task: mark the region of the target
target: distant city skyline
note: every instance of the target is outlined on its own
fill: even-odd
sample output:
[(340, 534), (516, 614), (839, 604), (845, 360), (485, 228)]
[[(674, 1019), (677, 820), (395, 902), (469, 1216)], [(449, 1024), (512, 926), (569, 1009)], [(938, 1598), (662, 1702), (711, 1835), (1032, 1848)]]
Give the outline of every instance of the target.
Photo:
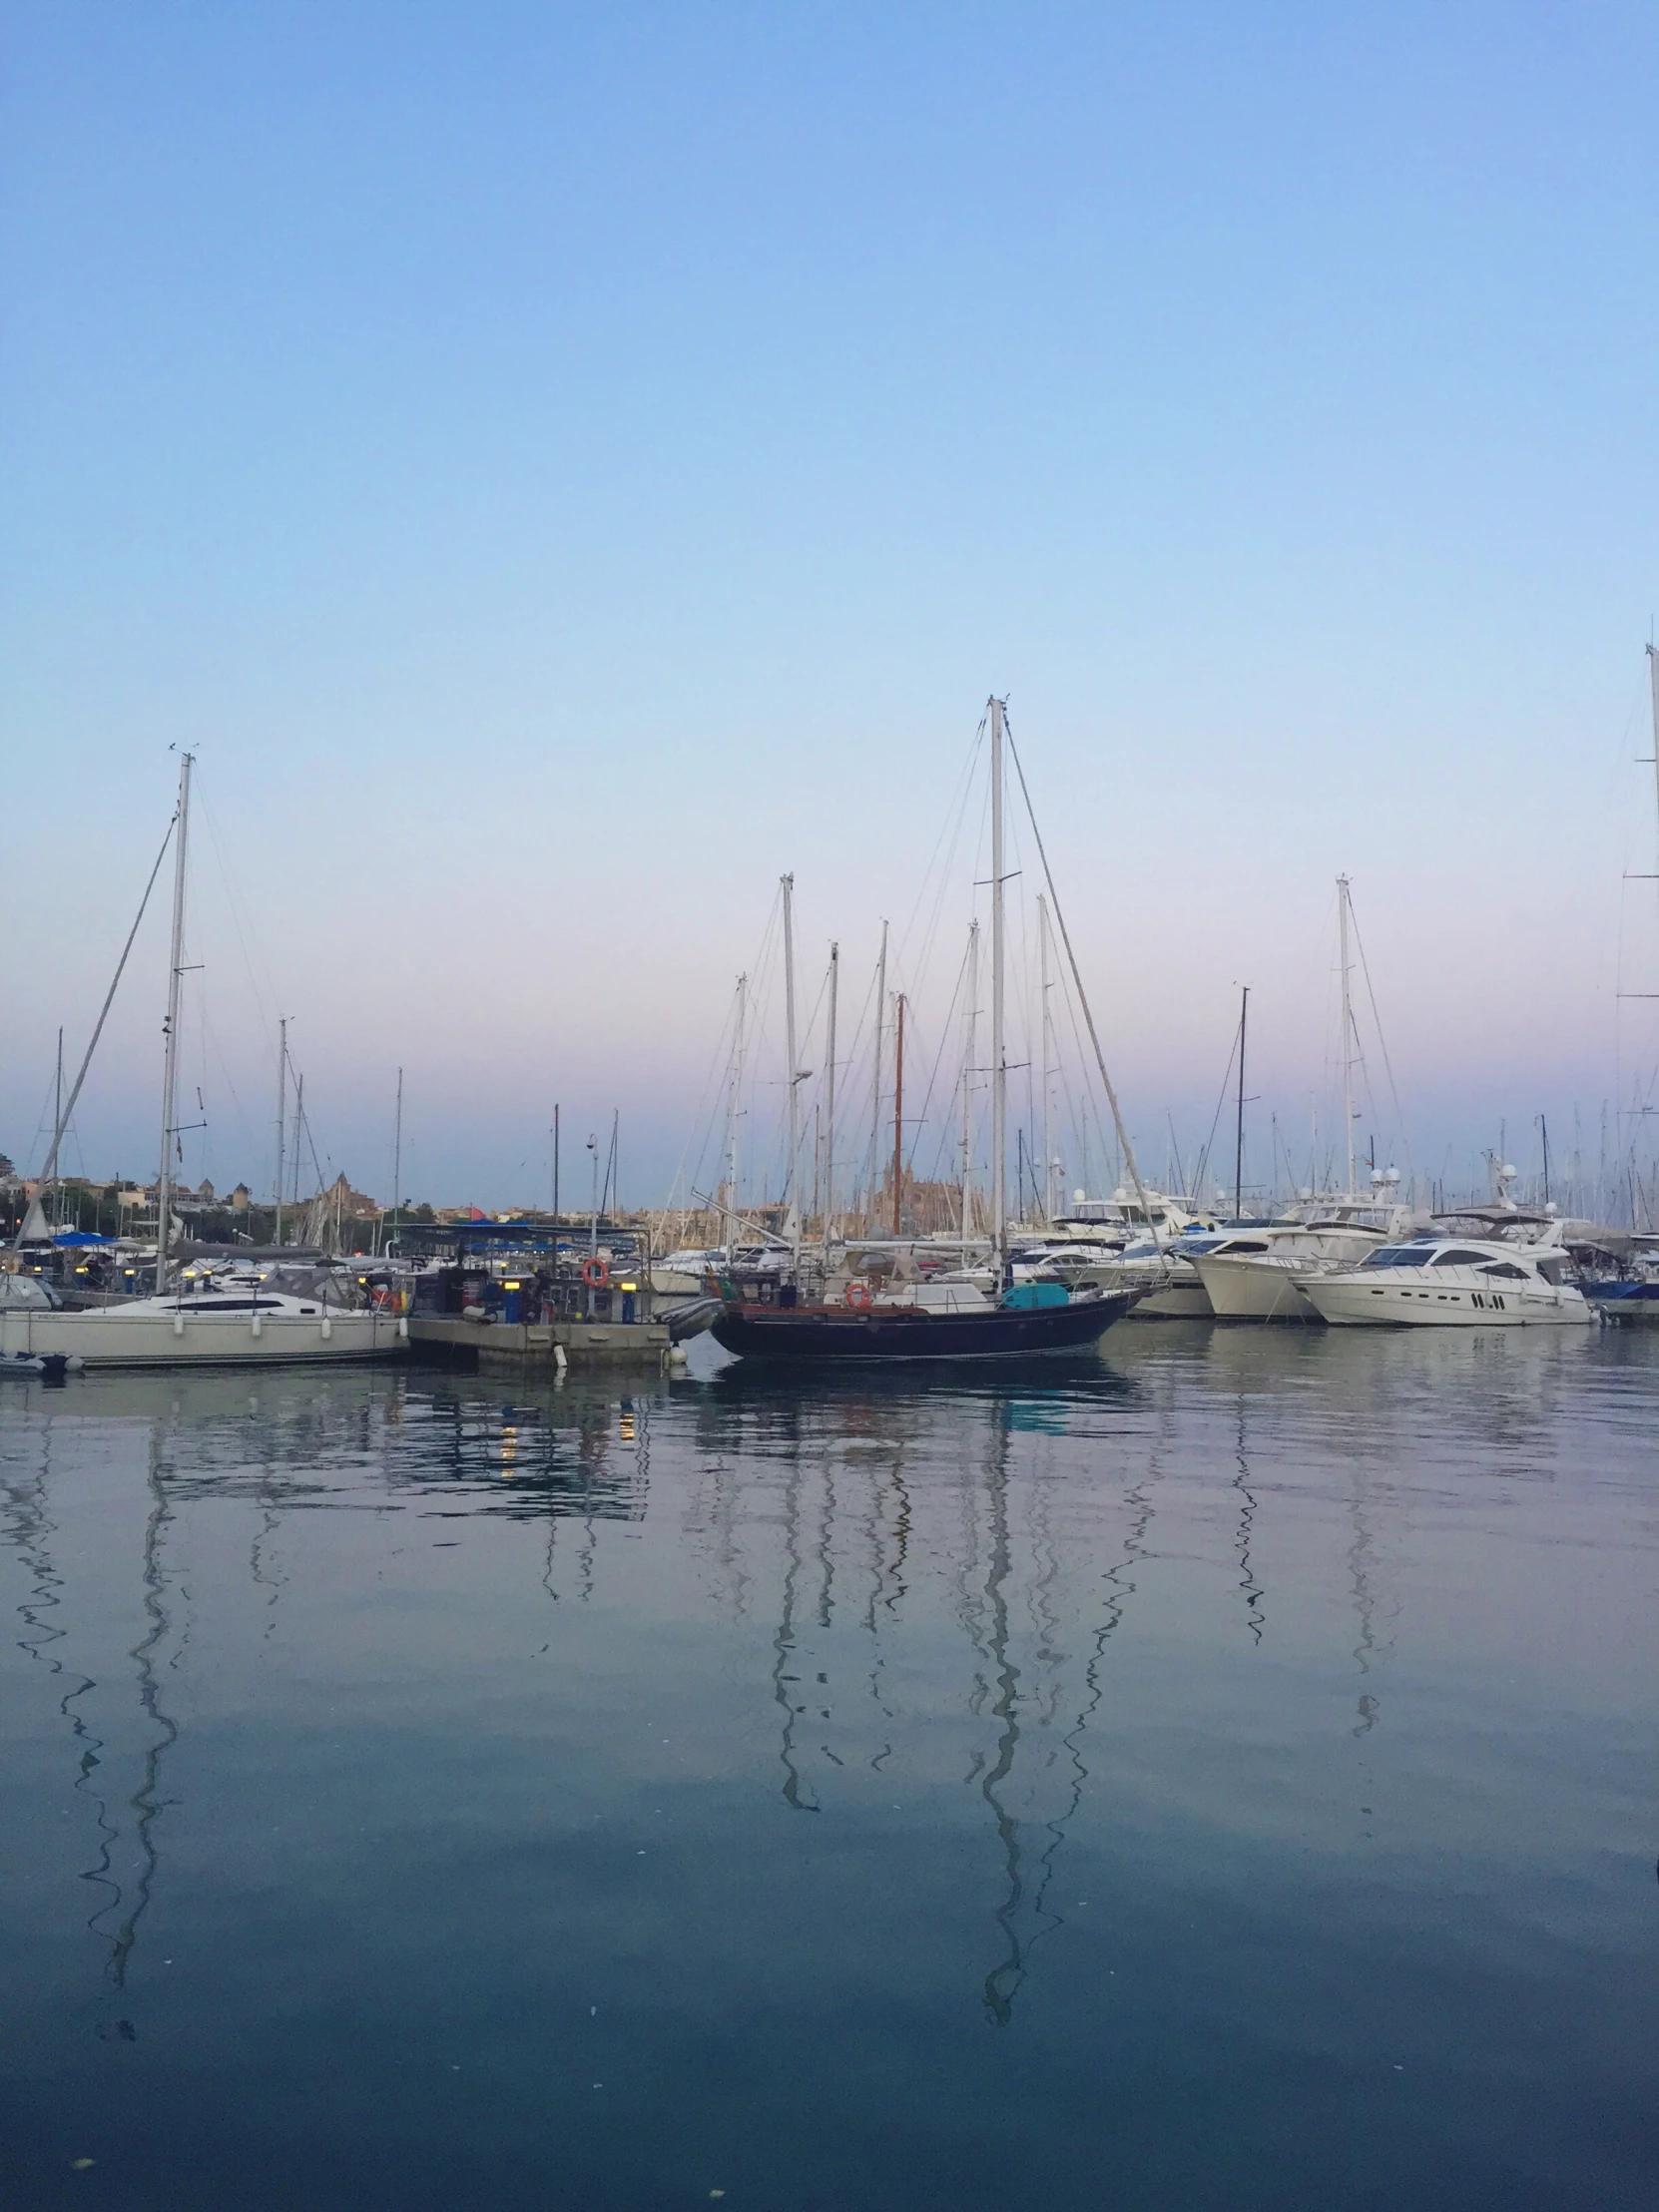
[[(1350, 874), (1418, 1171), (1462, 1183), (1487, 1145), (1531, 1169), (1540, 1112), (1562, 1156), (1653, 1090), (1659, 991), (1659, 884), (1646, 643), (1659, 605), (1655, 75), (1659, 22), (1647, 9), (1172, 8), (1129, 18), (1061, 6), (973, 11), (291, 7), (215, 13), (12, 12), (0, 108), (0, 276), (10, 312), (0, 371), (0, 641), (12, 861), (0, 882), (8, 971), (0, 1149), (32, 1173), (47, 1146), (58, 1026), (78, 1062), (171, 810), (179, 745), (199, 755), (185, 1041), (185, 1176), (270, 1193), (277, 1016), (287, 1016), (326, 1173), (389, 1197), (394, 1083), (405, 1068), (403, 1193), (438, 1204), (544, 1202), (553, 1101), (561, 1103), (568, 1197), (619, 1110), (625, 1204), (662, 1200), (696, 1124), (737, 973), (755, 960), (782, 871), (796, 874), (803, 987), (838, 939), (849, 997), (865, 993), (883, 914), (899, 928), (915, 903), (988, 691), (1005, 694), (1131, 1131), (1160, 1175), (1171, 1122), (1185, 1156), (1210, 1126), (1245, 983), (1252, 985), (1252, 1159), (1330, 1119), (1333, 879)], [(63, 1167), (152, 1179), (158, 1150), (166, 881), (136, 943)], [(936, 1049), (952, 960), (942, 927), (919, 1017)]]

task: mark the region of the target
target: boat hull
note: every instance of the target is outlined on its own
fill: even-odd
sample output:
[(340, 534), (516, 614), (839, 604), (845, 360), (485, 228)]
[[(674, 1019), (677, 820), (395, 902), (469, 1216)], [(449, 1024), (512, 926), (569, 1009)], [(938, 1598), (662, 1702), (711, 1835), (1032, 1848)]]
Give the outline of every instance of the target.
[(1255, 1258), (1214, 1257), (1193, 1262), (1206, 1291), (1212, 1311), (1218, 1319), (1269, 1322), (1319, 1323), (1320, 1315), (1301, 1290), (1297, 1273), (1285, 1266)]
[(1372, 1276), (1312, 1280), (1305, 1293), (1322, 1318), (1333, 1326), (1493, 1329), (1527, 1326), (1586, 1326), (1595, 1323), (1596, 1312), (1575, 1289), (1527, 1285), (1523, 1288), (1478, 1291), (1436, 1283), (1431, 1270), (1391, 1270), (1386, 1273), (1406, 1280), (1379, 1282)]
[(1624, 1324), (1659, 1325), (1659, 1284), (1643, 1282), (1592, 1282), (1584, 1286), (1585, 1295), (1606, 1319)]
[(1211, 1319), (1214, 1313), (1207, 1290), (1190, 1264), (1182, 1262), (1172, 1269), (1140, 1268), (1127, 1286), (1122, 1282), (1127, 1270), (1119, 1271), (1116, 1283), (1107, 1272), (1084, 1280), (1083, 1289), (1098, 1289), (1105, 1297), (1122, 1296), (1126, 1289), (1135, 1296), (1134, 1317), (1137, 1321)]
[(257, 1332), (249, 1313), (159, 1313), (113, 1308), (79, 1313), (36, 1311), (0, 1313), (0, 1356), (79, 1359), (86, 1368), (252, 1366), (360, 1360), (395, 1356), (407, 1351), (406, 1327), (397, 1315), (375, 1311), (337, 1311), (309, 1316), (259, 1314)]
[(1014, 1359), (1087, 1350), (1136, 1304), (1137, 1292), (1125, 1292), (1022, 1312), (994, 1309), (982, 1313), (940, 1314), (897, 1308), (781, 1310), (768, 1307), (727, 1307), (710, 1332), (723, 1349), (745, 1358), (847, 1363)]

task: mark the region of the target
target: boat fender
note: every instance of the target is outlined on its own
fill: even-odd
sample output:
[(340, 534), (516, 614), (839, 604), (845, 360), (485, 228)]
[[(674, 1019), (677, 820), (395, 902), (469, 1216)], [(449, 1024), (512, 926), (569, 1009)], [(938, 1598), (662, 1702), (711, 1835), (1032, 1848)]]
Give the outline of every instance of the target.
[(602, 1289), (608, 1286), (610, 1279), (609, 1265), (601, 1258), (591, 1258), (582, 1265), (581, 1276), (584, 1284), (593, 1289)]
[(867, 1284), (859, 1280), (853, 1280), (847, 1284), (844, 1294), (844, 1303), (850, 1308), (857, 1310), (867, 1309), (872, 1303), (872, 1292)]
[(177, 1311), (173, 1319), (173, 1332), (176, 1338), (182, 1339), (185, 1334), (185, 1317), (183, 1311)]
[(397, 1322), (397, 1335), (399, 1339), (406, 1341), (408, 1337), (408, 1323), (406, 1315), (399, 1315)]
[(323, 1342), (331, 1342), (332, 1330), (331, 1316), (324, 1312), (321, 1322), (321, 1338)]
[(257, 1341), (261, 1338), (263, 1330), (263, 1316), (257, 1311), (252, 1315), (251, 1328), (252, 1337)]

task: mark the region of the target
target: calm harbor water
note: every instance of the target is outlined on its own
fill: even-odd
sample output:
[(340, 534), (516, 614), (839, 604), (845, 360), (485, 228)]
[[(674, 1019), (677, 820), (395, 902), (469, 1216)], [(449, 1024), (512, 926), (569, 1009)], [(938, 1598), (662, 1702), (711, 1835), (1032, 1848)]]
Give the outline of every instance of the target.
[(1402, 1337), (1129, 1325), (1080, 1366), (983, 1380), (783, 1382), (728, 1369), (626, 1394), (402, 1372), (92, 1379), (1, 1394), (0, 2137), (12, 2206), (239, 2207), (947, 2208), (1651, 2206), (1659, 2194), (1659, 1343), (1631, 1332)]

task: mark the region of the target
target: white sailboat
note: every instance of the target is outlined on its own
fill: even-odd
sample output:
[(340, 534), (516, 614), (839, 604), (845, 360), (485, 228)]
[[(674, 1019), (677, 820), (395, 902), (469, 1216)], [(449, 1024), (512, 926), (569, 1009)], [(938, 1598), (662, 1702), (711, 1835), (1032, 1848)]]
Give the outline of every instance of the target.
[(177, 1136), (176, 1094), (192, 755), (182, 756), (175, 833), (175, 873), (165, 1048), (161, 1171), (159, 1186), (156, 1295), (97, 1310), (69, 1313), (29, 1304), (0, 1304), (0, 1359), (66, 1361), (70, 1367), (221, 1366), (365, 1359), (399, 1354), (407, 1348), (407, 1319), (389, 1308), (348, 1304), (345, 1285), (321, 1284), (307, 1296), (291, 1294), (257, 1276), (188, 1273), (173, 1281), (172, 1159)]
[(1305, 1205), (1294, 1222), (1266, 1226), (1253, 1242), (1243, 1238), (1192, 1254), (1193, 1265), (1217, 1319), (1269, 1322), (1317, 1322), (1321, 1316), (1306, 1292), (1312, 1279), (1359, 1267), (1377, 1248), (1410, 1234), (1413, 1216), (1396, 1198), (1399, 1177), (1393, 1169), (1373, 1171), (1371, 1197), (1358, 1193), (1354, 1085), (1356, 1031), (1349, 936), (1353, 925), (1350, 881), (1346, 875), (1338, 877), (1343, 1090), (1347, 1172), (1346, 1192)]

